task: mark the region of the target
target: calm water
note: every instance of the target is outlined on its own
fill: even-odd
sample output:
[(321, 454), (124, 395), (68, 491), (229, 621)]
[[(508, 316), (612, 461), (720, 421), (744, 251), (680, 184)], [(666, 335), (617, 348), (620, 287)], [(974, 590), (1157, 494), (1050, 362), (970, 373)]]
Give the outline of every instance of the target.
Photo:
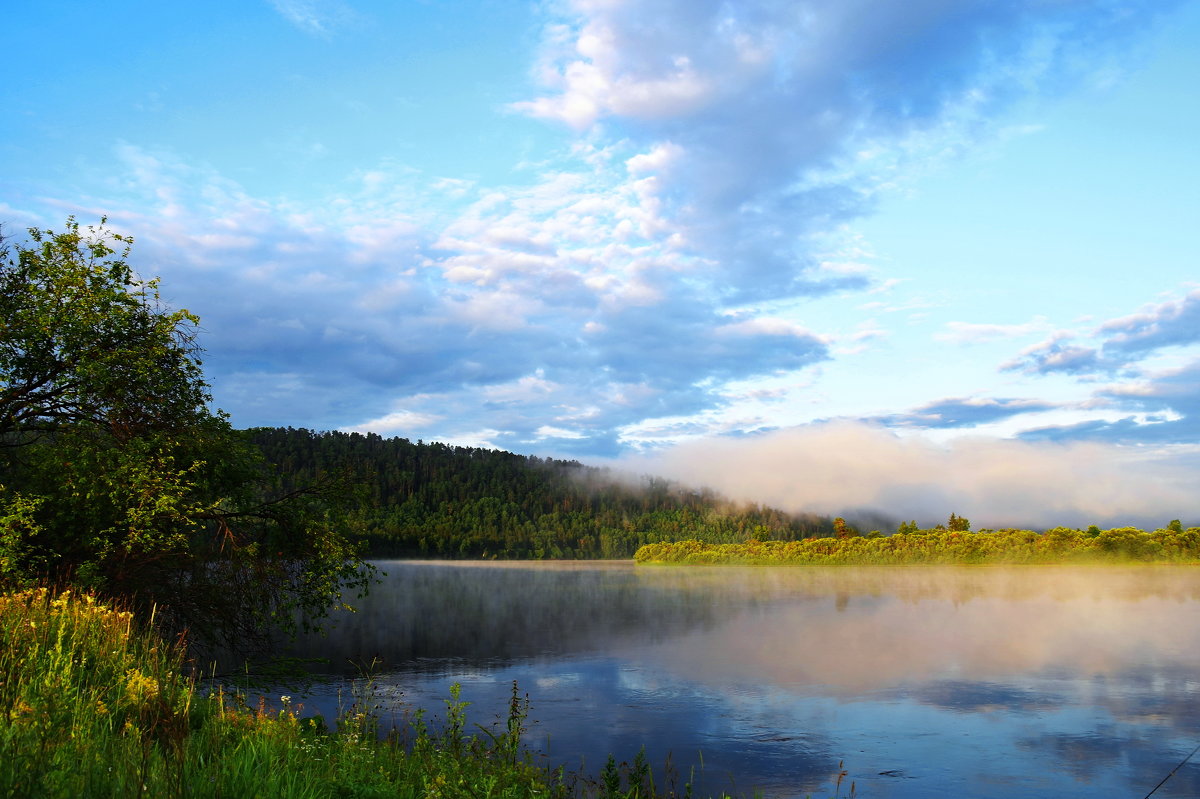
[[(513, 679), (533, 702), (528, 743), (555, 764), (597, 772), (610, 752), (628, 760), (644, 745), (651, 763), (661, 766), (669, 754), (685, 779), (692, 766), (699, 792), (760, 790), (769, 797), (832, 796), (840, 761), (861, 797), (1143, 797), (1200, 742), (1200, 569), (1182, 567), (848, 568), (635, 567), (627, 563), (516, 564), (386, 562), (384, 582), (328, 638), (303, 641), (305, 655), (325, 657), (348, 674), (375, 657), (386, 665), (376, 681), (377, 702), (387, 721), (421, 706), (442, 717), (450, 683), (460, 682), (470, 721), (489, 725), (504, 716)], [(1154, 797), (1200, 797), (1200, 754), (1157, 792)], [(338, 690), (332, 686), (305, 700), (310, 708), (333, 712)]]

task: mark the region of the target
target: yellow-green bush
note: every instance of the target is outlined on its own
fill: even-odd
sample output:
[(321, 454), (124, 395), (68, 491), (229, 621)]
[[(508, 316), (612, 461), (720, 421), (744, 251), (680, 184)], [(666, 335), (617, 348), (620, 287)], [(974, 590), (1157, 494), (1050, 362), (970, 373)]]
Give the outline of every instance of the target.
[(1134, 528), (1115, 528), (1093, 533), (1059, 526), (1044, 533), (1016, 529), (969, 531), (926, 530), (883, 537), (848, 536), (839, 538), (814, 538), (795, 541), (753, 541), (737, 544), (708, 544), (698, 541), (662, 542), (641, 547), (635, 554), (635, 562), (647, 563), (721, 564), (900, 564), (1061, 563), (1138, 561), (1143, 562), (1200, 562), (1200, 528), (1160, 529), (1150, 532)]

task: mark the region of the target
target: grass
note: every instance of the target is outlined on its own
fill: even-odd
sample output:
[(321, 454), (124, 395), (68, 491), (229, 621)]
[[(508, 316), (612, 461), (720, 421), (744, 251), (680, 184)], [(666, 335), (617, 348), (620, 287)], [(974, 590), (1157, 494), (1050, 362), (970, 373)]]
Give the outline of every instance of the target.
[(537, 765), (520, 743), (525, 708), (516, 695), (506, 729), (468, 736), (464, 707), (453, 691), (448, 729), (442, 733), (431, 733), (418, 718), (405, 742), (394, 736), (380, 738), (376, 719), (356, 705), (330, 727), (318, 719), (304, 719), (286, 696), (277, 707), (248, 705), (244, 696), (185, 677), (184, 651), (138, 625), (130, 613), (106, 606), (90, 596), (36, 589), (0, 595), (0, 795), (30, 797), (472, 797), (479, 799), (514, 797), (563, 797), (580, 793), (581, 784)]

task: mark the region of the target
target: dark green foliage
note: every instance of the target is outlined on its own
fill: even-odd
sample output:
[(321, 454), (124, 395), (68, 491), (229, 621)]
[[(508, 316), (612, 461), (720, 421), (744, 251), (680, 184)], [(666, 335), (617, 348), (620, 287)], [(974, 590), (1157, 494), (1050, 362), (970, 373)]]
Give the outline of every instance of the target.
[(711, 492), (682, 489), (662, 479), (647, 478), (634, 485), (621, 482), (610, 472), (568, 461), (522, 456), (507, 452), (342, 432), (317, 433), (302, 429), (260, 428), (247, 433), (279, 471), (285, 486), (299, 485), (333, 475), (350, 475), (360, 484), (347, 518), (350, 526), (376, 556), (476, 558), (628, 558), (643, 544), (663, 540), (701, 539), (706, 541), (735, 543), (750, 540), (791, 540), (834, 533), (831, 521), (818, 516), (796, 516), (771, 508), (727, 503)]

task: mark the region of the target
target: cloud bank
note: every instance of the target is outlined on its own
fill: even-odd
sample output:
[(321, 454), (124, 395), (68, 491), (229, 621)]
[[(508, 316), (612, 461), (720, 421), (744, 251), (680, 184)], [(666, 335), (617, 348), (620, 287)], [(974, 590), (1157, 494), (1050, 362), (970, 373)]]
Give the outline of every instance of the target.
[(896, 519), (914, 519), (923, 524), (943, 523), (952, 511), (971, 520), (975, 530), (984, 527), (1131, 524), (1162, 526), (1175, 517), (1198, 523), (1194, 493), (1194, 449), (1183, 452), (1142, 451), (1087, 442), (1056, 444), (989, 438), (963, 438), (941, 445), (919, 436), (900, 436), (882, 427), (856, 422), (830, 422), (742, 438), (688, 442), (648, 457), (626, 460), (626, 468), (666, 475), (687, 483), (708, 485), (735, 499), (753, 501), (793, 511), (829, 514), (875, 511)]

